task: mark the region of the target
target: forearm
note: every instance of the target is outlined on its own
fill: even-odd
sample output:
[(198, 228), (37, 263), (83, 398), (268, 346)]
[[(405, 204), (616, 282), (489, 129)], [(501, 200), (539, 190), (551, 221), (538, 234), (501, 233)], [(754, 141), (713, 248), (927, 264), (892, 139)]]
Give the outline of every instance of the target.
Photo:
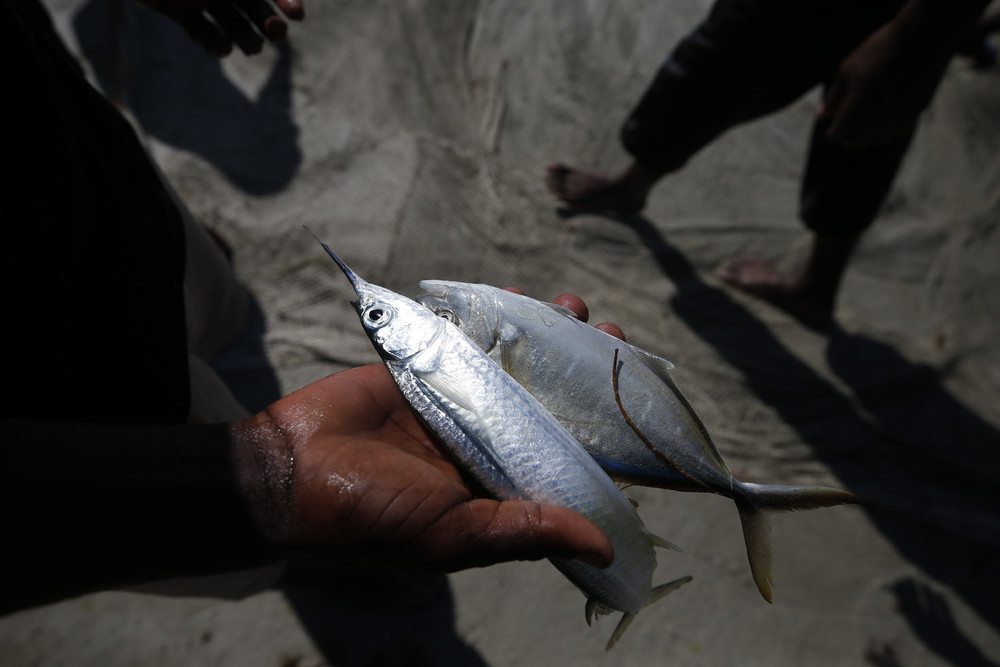
[(125, 426), (81, 425), (5, 420), (4, 462), (7, 473), (0, 492), (7, 537), (0, 561), (5, 567), (0, 606), (5, 611), (97, 590), (120, 587), (172, 577), (217, 573), (264, 564), (277, 555), (260, 533), (247, 505), (234, 462), (228, 425)]

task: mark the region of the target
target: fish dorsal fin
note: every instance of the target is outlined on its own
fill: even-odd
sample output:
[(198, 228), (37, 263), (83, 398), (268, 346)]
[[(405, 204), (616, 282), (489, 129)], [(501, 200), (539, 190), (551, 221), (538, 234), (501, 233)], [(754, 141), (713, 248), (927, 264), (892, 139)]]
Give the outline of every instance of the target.
[(478, 409), (466, 390), (445, 373), (435, 372), (418, 374), (417, 377), (438, 394), (459, 407), (473, 413), (478, 413)]

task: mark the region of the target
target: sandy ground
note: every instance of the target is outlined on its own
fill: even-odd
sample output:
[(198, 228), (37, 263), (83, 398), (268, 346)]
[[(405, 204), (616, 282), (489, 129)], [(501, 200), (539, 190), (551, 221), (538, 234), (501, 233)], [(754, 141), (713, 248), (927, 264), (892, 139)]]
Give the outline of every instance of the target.
[(158, 162), (195, 214), (233, 243), (236, 269), (261, 306), (255, 330), (265, 363), (234, 353), (219, 363), (251, 408), (333, 371), (377, 360), (348, 303), (349, 287), (300, 225), (308, 224), (366, 279), (413, 296), (421, 279), (439, 278), (519, 286), (543, 300), (569, 290), (586, 298), (595, 321), (616, 321), (634, 343), (676, 362), (676, 379), (702, 417), (737, 476), (748, 482), (832, 484), (857, 491), (869, 504), (775, 517), (775, 604), (763, 603), (752, 585), (733, 504), (720, 497), (629, 488), (649, 529), (685, 547), (685, 553), (661, 553), (658, 582), (692, 573), (695, 581), (643, 612), (611, 654), (602, 649), (617, 620), (584, 625), (582, 595), (547, 563), (515, 563), (439, 577), (344, 571), (323, 590), (268, 591), (239, 602), (105, 592), (0, 618), (0, 663), (7, 665), (604, 665), (1000, 665), (1000, 505), (995, 477), (1000, 456), (1000, 290), (1000, 71), (977, 72), (956, 61), (927, 114), (890, 200), (851, 263), (834, 328), (811, 330), (768, 305), (722, 288), (710, 271), (727, 257), (749, 253), (791, 268), (809, 242), (795, 217), (805, 142), (818, 97), (813, 93), (780, 114), (728, 133), (657, 189), (642, 219), (627, 225), (597, 216), (562, 217), (540, 181), (545, 163), (555, 159), (610, 170), (628, 163), (617, 142), (618, 125), (670, 48), (706, 11), (708, 0), (601, 2), (313, 2), (306, 22), (291, 29), (291, 47), (218, 63), (204, 57), (171, 26), (126, 2), (113, 49), (111, 1), (49, 0), (60, 28), (96, 81), (125, 103)]

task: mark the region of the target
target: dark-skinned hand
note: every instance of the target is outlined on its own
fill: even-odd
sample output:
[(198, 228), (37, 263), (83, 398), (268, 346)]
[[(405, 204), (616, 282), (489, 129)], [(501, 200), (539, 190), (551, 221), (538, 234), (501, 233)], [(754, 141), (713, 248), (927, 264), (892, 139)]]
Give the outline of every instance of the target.
[[(609, 541), (593, 524), (572, 510), (525, 501), (499, 501), (475, 496), (444, 448), (429, 434), (403, 397), (383, 365), (372, 365), (336, 373), (277, 401), (262, 413), (231, 427), (244, 485), (266, 537), (283, 547), (338, 558), (412, 569), (449, 571), (503, 561), (549, 557), (576, 558), (603, 567), (614, 558)], [(587, 308), (579, 298), (564, 294), (555, 301), (584, 316)]]

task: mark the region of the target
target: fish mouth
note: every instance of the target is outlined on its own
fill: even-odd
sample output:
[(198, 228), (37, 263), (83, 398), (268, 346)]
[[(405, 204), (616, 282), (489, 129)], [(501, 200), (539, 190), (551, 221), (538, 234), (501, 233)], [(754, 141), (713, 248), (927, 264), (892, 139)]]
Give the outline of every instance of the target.
[[(310, 233), (339, 267), (349, 280), (356, 294), (360, 297), (362, 297), (361, 287), (365, 282), (331, 250), (329, 246), (325, 243), (310, 229), (303, 224), (303, 228)], [(350, 300), (350, 304), (361, 314), (361, 298), (354, 300)]]

